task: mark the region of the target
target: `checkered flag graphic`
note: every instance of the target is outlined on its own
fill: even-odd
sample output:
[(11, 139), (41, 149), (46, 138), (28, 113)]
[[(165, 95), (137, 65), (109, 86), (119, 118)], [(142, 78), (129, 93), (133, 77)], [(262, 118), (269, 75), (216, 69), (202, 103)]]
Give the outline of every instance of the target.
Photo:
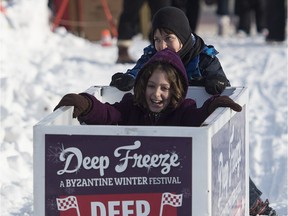
[(65, 198), (56, 198), (57, 207), (59, 211), (65, 211), (72, 208), (76, 208), (77, 214), (77, 216), (81, 216), (80, 215), (77, 199), (75, 196), (69, 196)]
[(160, 212), (160, 216), (162, 216), (163, 208), (164, 205), (169, 205), (174, 207), (178, 207), (182, 206), (182, 202), (183, 194), (179, 194), (179, 195), (166, 192), (162, 194), (161, 205)]

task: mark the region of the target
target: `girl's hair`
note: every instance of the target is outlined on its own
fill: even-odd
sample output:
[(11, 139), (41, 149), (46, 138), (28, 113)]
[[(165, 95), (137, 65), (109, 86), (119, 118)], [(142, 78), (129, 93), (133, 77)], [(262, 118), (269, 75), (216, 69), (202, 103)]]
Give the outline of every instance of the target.
[(180, 72), (177, 71), (174, 66), (173, 66), (169, 63), (165, 62), (155, 61), (144, 67), (142, 72), (138, 76), (137, 81), (134, 87), (134, 100), (135, 104), (141, 106), (145, 108), (148, 108), (146, 100), (145, 93), (147, 86), (148, 81), (152, 74), (156, 69), (163, 71), (167, 74), (169, 85), (170, 83), (171, 98), (170, 105), (169, 103), (169, 108), (176, 108), (181, 101), (184, 100), (185, 96), (185, 88), (183, 84), (185, 82), (180, 75)]

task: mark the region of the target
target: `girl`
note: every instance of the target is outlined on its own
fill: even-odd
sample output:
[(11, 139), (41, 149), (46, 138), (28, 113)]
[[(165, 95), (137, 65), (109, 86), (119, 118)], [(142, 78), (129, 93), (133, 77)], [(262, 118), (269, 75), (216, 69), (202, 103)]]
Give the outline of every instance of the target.
[(130, 93), (126, 93), (123, 97), (121, 101), (114, 104), (102, 103), (93, 96), (86, 93), (65, 95), (54, 110), (62, 106), (74, 106), (73, 118), (77, 117), (81, 123), (90, 124), (103, 124), (134, 125), (150, 125), (183, 126), (200, 126), (203, 121), (218, 107), (229, 107), (238, 112), (243, 108), (227, 96), (212, 97), (205, 102), (201, 108), (197, 108), (194, 99), (185, 99), (188, 88), (188, 80), (185, 68), (178, 54), (169, 49), (164, 49), (156, 53), (141, 69), (135, 81), (134, 88), (134, 95)]
[(114, 86), (123, 91), (128, 91), (132, 89), (138, 73), (145, 63), (157, 52), (166, 48), (168, 48), (176, 52), (180, 55), (182, 61), (185, 66), (186, 71), (189, 81), (189, 85), (196, 86), (205, 86), (205, 88), (208, 93), (213, 95), (222, 93), (226, 86), (231, 86), (225, 75), (221, 65), (216, 55), (218, 53), (213, 46), (207, 46), (201, 38), (195, 34), (192, 34), (188, 19), (183, 11), (175, 7), (164, 7), (155, 14), (152, 21), (152, 27), (153, 43), (144, 49), (144, 53), (138, 61), (133, 69), (129, 70), (125, 73), (117, 73), (112, 76), (111, 86)]

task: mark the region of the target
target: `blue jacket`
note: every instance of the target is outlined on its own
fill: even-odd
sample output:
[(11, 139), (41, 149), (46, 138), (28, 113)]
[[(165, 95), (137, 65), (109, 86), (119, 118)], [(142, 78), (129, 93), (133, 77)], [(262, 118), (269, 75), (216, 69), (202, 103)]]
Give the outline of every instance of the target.
[[(209, 45), (209, 46), (205, 45), (200, 54), (196, 56), (192, 59), (190, 59), (189, 63), (185, 65), (186, 70), (189, 81), (190, 84), (194, 86), (204, 86), (204, 80), (208, 78), (218, 77), (222, 77), (226, 78), (225, 74), (219, 61), (216, 56), (218, 52), (213, 46)], [(144, 52), (133, 68), (127, 70), (127, 74), (128, 74), (135, 78), (140, 70), (147, 61), (157, 52), (153, 45), (150, 45), (143, 49)], [(228, 80), (227, 81), (227, 86), (231, 86)]]

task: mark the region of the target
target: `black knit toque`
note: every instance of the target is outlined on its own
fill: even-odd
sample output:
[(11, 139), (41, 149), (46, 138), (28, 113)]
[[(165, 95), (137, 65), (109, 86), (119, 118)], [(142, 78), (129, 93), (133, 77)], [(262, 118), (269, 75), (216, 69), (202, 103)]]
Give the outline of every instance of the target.
[(191, 29), (189, 23), (189, 21), (185, 14), (182, 10), (175, 7), (164, 7), (157, 11), (153, 18), (152, 23), (152, 30), (153, 36), (156, 29), (161, 28), (168, 29), (174, 33), (180, 40), (183, 45), (190, 37), (191, 39)]

